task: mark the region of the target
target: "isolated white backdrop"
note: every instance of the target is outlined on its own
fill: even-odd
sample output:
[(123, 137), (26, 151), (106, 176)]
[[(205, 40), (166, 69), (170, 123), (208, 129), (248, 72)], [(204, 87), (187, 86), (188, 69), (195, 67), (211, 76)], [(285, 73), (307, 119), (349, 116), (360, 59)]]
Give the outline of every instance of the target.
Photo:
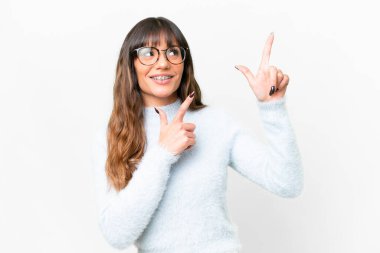
[[(223, 107), (244, 125), (259, 133), (260, 138), (265, 139), (255, 102), (255, 97), (243, 75), (234, 68), (234, 64), (243, 64), (256, 71), (267, 34), (273, 31), (275, 36), (270, 63), (278, 67), (291, 77), (286, 95), (288, 112), (291, 118), (301, 152), (305, 171), (305, 186), (302, 195), (294, 199), (282, 199), (260, 188), (230, 169), (228, 184), (228, 203), (231, 219), (238, 225), (244, 253), (255, 252), (317, 253), (322, 252), (380, 252), (379, 161), (380, 126), (379, 121), (380, 95), (378, 62), (380, 37), (376, 25), (380, 20), (373, 1), (303, 1), (203, 1), (199, 0), (177, 1), (13, 1), (1, 0), (0, 5), (0, 245), (0, 252), (94, 252), (116, 252), (104, 240), (97, 226), (94, 195), (91, 174), (90, 149), (94, 130), (108, 119), (112, 104), (112, 90), (117, 57), (126, 34), (139, 20), (151, 16), (164, 16), (176, 23), (185, 35), (192, 50), (196, 76), (202, 90), (205, 103)], [(138, 252), (132, 247), (124, 252)]]

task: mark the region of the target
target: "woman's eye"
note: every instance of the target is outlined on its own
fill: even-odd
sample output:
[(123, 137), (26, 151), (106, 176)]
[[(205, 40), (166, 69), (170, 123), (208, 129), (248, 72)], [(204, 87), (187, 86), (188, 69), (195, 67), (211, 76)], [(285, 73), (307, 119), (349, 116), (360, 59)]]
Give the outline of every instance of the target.
[(154, 54), (153, 50), (149, 49), (144, 49), (146, 50), (142, 50), (140, 54), (141, 55), (145, 57), (153, 56)]
[(146, 56), (153, 56), (153, 52), (151, 51), (147, 51), (146, 53), (145, 51), (143, 55)]
[(179, 54), (178, 49), (170, 49), (169, 51), (169, 55), (178, 55)]

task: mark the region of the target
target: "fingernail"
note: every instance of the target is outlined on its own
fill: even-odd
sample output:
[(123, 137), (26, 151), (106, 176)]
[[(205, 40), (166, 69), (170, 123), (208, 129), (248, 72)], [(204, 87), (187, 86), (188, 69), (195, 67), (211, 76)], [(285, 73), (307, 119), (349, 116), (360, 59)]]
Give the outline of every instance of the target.
[(272, 96), (275, 90), (275, 86), (271, 86), (271, 90), (270, 91), (269, 96)]
[(159, 113), (159, 112), (154, 106), (154, 108), (157, 113), (158, 115)]
[(194, 90), (189, 96), (191, 98), (194, 96), (195, 92)]
[(240, 69), (235, 65), (235, 67), (238, 71)]

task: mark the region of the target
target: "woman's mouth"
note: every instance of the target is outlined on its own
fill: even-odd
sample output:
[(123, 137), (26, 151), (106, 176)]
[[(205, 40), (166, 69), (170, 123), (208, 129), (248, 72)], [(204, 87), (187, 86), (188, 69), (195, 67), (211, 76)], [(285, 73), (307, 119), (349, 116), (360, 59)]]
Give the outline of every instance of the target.
[(155, 83), (160, 84), (166, 84), (170, 82), (173, 77), (174, 76), (152, 76), (154, 77), (150, 77)]

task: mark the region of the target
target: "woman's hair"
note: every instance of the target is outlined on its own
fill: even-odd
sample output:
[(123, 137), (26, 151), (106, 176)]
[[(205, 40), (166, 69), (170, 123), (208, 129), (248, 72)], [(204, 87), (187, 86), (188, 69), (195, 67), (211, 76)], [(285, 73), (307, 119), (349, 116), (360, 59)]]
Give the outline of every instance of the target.
[(113, 92), (114, 103), (113, 108), (108, 124), (107, 135), (108, 145), (107, 149), (108, 155), (106, 163), (106, 173), (109, 183), (116, 191), (120, 191), (127, 186), (132, 177), (132, 175), (145, 152), (146, 146), (146, 135), (144, 127), (144, 105), (134, 66), (134, 61), (137, 56), (132, 51), (137, 48), (148, 45), (155, 46), (160, 43), (160, 36), (164, 36), (168, 46), (178, 45), (188, 49), (184, 63), (184, 68), (181, 80), (180, 85), (176, 92), (181, 101), (184, 101), (191, 92), (195, 90), (195, 97), (189, 107), (190, 111), (198, 110), (207, 106), (202, 103), (201, 98), (201, 90), (194, 76), (194, 69), (190, 49), (184, 36), (178, 27), (171, 21), (163, 17), (151, 17), (142, 20), (135, 25), (126, 36), (119, 54), (116, 70), (116, 74)]

